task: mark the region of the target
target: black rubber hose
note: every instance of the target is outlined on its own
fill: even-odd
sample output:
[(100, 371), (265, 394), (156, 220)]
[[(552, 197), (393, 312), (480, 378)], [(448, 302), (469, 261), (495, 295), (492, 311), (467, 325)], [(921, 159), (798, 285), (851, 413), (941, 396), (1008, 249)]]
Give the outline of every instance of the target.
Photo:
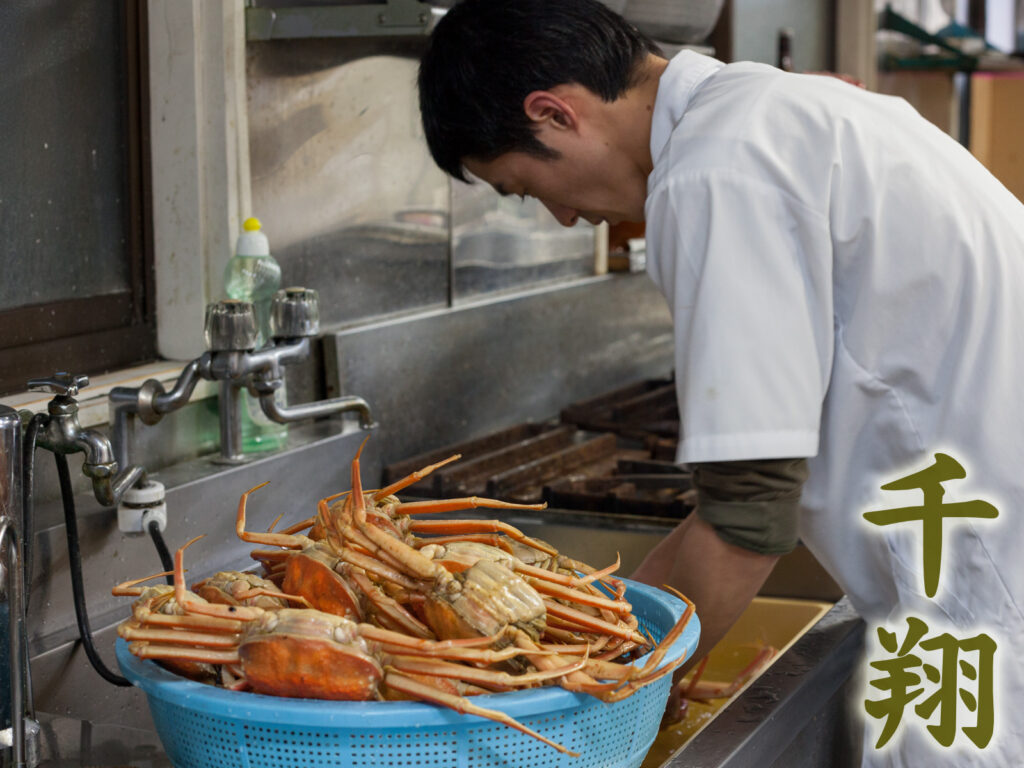
[(25, 610), (27, 615), (30, 601), (34, 546), (34, 520), (33, 507), (34, 485), (34, 457), (38, 434), (48, 416), (36, 413), (30, 420), (25, 431), (23, 446), (23, 506), (22, 535), (24, 558)]
[(107, 668), (95, 649), (86, 611), (79, 540), (70, 475), (66, 456), (55, 452), (56, 463), (64, 509), (69, 556), (69, 565), (77, 624), (85, 652), (94, 669), (106, 680), (115, 685), (127, 687), (133, 685), (128, 680)]
[[(150, 520), (147, 528), (156, 548), (164, 571), (173, 571), (174, 565), (172, 557), (167, 546), (160, 530), (159, 523), (155, 520)], [(173, 585), (173, 575), (166, 576), (166, 584)]]

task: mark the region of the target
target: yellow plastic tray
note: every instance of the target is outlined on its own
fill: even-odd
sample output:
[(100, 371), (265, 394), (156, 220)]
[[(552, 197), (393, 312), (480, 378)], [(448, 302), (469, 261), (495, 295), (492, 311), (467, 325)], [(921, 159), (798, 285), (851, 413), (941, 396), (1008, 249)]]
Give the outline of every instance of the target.
[[(761, 670), (762, 673), (831, 608), (833, 603), (787, 598), (757, 597), (723, 638), (711, 651), (701, 678), (701, 682), (731, 684), (767, 645), (778, 651)], [(689, 701), (685, 720), (661, 731), (640, 768), (657, 768), (714, 720), (718, 713), (737, 697), (757, 678), (756, 674), (729, 696), (700, 701)], [(693, 674), (692, 669), (683, 682), (688, 682)]]

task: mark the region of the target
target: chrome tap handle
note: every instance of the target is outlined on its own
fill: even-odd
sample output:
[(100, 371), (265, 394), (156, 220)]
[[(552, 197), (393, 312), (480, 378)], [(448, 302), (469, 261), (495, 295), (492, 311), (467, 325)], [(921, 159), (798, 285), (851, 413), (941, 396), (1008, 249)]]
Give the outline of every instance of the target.
[(79, 391), (89, 385), (88, 376), (72, 374), (66, 372), (58, 371), (51, 378), (34, 379), (28, 380), (28, 387), (30, 391), (40, 391), (67, 397), (76, 397)]
[(259, 332), (253, 303), (229, 299), (207, 305), (205, 318), (204, 333), (207, 348), (214, 352), (248, 351), (256, 348)]
[(289, 287), (276, 292), (272, 301), (270, 313), (270, 327), (272, 336), (276, 339), (289, 339), (318, 336), (319, 332), (319, 304), (318, 295), (315, 290), (301, 287)]

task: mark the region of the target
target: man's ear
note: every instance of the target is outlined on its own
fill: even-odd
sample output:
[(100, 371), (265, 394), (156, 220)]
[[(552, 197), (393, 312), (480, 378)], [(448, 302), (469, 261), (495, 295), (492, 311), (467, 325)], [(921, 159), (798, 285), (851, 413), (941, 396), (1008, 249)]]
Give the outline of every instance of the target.
[(524, 99), (523, 107), (526, 115), (539, 128), (545, 124), (552, 128), (560, 130), (577, 128), (579, 117), (571, 104), (549, 91), (532, 91)]

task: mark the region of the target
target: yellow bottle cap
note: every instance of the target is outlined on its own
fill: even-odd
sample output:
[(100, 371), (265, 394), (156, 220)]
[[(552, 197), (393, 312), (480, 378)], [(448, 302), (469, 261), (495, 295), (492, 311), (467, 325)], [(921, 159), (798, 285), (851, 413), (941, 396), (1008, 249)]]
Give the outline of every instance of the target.
[(261, 228), (261, 223), (258, 218), (251, 217), (246, 219), (243, 223), (243, 228), (246, 232), (250, 232), (259, 231)]

